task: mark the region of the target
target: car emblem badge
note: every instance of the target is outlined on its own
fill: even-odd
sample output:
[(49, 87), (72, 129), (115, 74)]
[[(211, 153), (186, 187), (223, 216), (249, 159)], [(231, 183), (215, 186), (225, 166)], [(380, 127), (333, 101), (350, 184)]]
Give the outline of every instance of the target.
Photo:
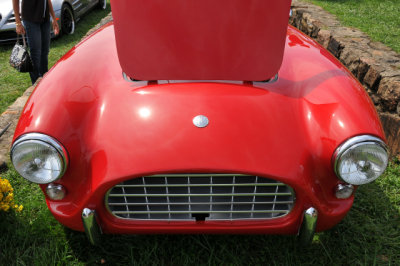
[(209, 121), (207, 117), (203, 115), (199, 115), (193, 118), (193, 124), (197, 127), (202, 128), (206, 127), (209, 123)]

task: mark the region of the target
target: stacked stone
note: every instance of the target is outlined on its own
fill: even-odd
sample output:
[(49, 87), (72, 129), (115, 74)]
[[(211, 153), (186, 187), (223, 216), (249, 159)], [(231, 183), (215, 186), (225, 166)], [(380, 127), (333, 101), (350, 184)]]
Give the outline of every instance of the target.
[(374, 42), (365, 34), (358, 30), (342, 26), (334, 16), (321, 8), (308, 3), (297, 0), (293, 0), (292, 5), (292, 15), (289, 22), (300, 30), (314, 39), (335, 56), (346, 66), (361, 83), (369, 94), (378, 112), (383, 125), (389, 146), (393, 155), (400, 155), (400, 143), (399, 139), (400, 131), (400, 55), (384, 45), (378, 42)]
[(32, 86), (26, 90), (23, 95), (16, 100), (13, 104), (6, 109), (6, 111), (1, 114), (0, 119), (0, 132), (2, 133), (0, 137), (0, 172), (7, 169), (6, 163), (10, 148), (13, 137), (14, 132), (21, 112), (26, 102), (33, 90), (35, 86)]

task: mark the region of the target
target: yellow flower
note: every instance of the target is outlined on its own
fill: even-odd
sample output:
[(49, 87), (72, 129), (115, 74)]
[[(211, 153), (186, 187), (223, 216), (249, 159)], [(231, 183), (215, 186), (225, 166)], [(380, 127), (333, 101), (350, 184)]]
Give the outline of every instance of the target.
[(11, 185), (7, 179), (1, 179), (0, 177), (0, 186), (1, 192), (12, 192), (13, 190)]
[(10, 203), (13, 201), (13, 197), (14, 197), (13, 193), (9, 193), (6, 197), (4, 201)]
[(0, 178), (0, 192), (6, 192), (6, 183), (2, 180)]
[(17, 205), (16, 203), (13, 207), (17, 212), (21, 212), (23, 210), (23, 206), (21, 205)]
[(5, 204), (1, 204), (3, 205), (0, 205), (0, 210), (6, 211), (6, 213), (9, 209), (10, 208), (9, 205)]
[(11, 208), (18, 212), (22, 211), (23, 207), (24, 206), (20, 205), (14, 203), (14, 196), (13, 191), (14, 191), (11, 185), (7, 179), (2, 179), (0, 176), (0, 211), (6, 211), (6, 212)]

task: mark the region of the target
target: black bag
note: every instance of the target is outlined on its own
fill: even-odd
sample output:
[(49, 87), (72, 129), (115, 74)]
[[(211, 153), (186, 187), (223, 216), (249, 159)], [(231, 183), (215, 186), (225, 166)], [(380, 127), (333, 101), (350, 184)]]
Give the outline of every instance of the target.
[(22, 37), (23, 41), (23, 45), (20, 44), (20, 36), (18, 35), (16, 44), (15, 45), (12, 50), (9, 62), (11, 66), (15, 68), (18, 71), (23, 73), (25, 72), (29, 72), (33, 71), (33, 66), (30, 55), (29, 55), (24, 35)]

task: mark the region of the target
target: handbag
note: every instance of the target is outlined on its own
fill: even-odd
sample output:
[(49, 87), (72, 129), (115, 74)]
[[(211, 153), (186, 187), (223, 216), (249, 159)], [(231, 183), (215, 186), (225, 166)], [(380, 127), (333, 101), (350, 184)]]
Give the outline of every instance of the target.
[(18, 35), (16, 44), (14, 46), (12, 50), (9, 62), (11, 66), (17, 70), (18, 71), (24, 73), (33, 71), (33, 65), (27, 47), (24, 35), (22, 37), (23, 41), (23, 45), (20, 44), (20, 35)]

